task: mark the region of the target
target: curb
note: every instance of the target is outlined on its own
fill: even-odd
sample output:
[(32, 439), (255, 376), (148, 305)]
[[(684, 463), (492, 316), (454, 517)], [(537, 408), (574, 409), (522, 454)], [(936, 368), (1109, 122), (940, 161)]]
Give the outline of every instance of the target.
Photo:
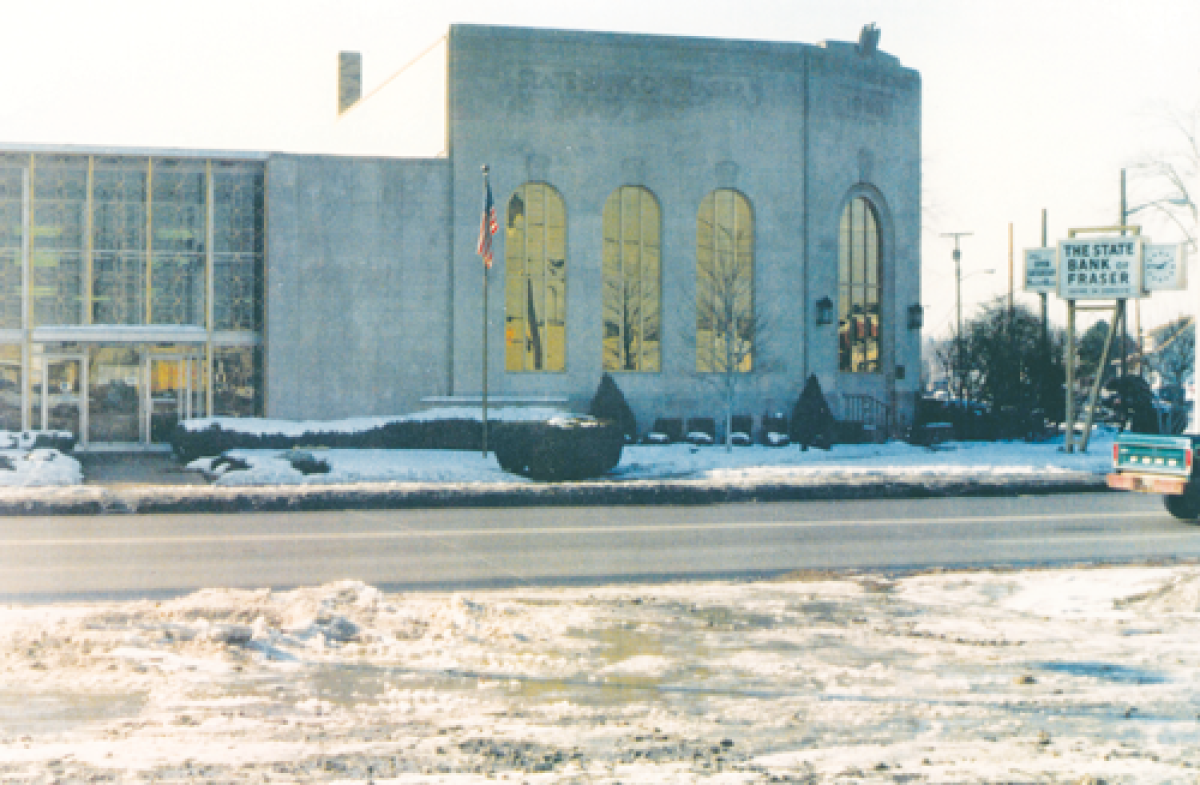
[(467, 486), (405, 483), (369, 483), (342, 485), (255, 486), (249, 487), (152, 485), (112, 488), (93, 486), (15, 489), (0, 496), (0, 515), (23, 516), (214, 513), (567, 506), (702, 505), (726, 503), (1042, 495), (1109, 491), (1103, 475), (1071, 473), (1048, 478), (1043, 474), (969, 480), (953, 478), (897, 479), (875, 476), (858, 481), (741, 484), (683, 480), (538, 484), (488, 484)]

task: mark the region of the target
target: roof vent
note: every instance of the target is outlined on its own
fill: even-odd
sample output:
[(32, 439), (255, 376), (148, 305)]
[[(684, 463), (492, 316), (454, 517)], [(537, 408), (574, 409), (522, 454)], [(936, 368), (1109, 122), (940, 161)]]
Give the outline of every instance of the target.
[(362, 93), (362, 58), (361, 53), (343, 51), (338, 54), (338, 115), (342, 114), (360, 100)]

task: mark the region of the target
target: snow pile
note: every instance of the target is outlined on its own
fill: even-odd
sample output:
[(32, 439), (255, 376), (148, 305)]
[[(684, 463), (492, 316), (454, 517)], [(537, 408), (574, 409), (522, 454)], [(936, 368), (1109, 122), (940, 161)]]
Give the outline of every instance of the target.
[[(307, 451), (330, 466), (330, 472), (315, 474), (304, 474), (295, 468), (286, 450), (228, 450), (219, 458), (202, 458), (188, 463), (188, 469), (205, 473), (221, 485), (235, 486), (258, 485), (325, 484), (335, 485), (369, 482), (445, 483), (528, 483), (526, 479), (507, 473), (500, 469), (492, 455), (485, 457), (479, 452), (439, 450), (336, 450), (313, 449)], [(247, 468), (236, 468), (243, 463)]]
[(83, 480), (81, 466), (77, 460), (54, 449), (39, 448), (30, 450), (0, 450), (0, 487), (68, 486), (81, 484)]
[(0, 608), (0, 779), (16, 781), (425, 782), (678, 782), (853, 781), (858, 782), (1193, 781), (1197, 771), (1196, 721), (1200, 566), (799, 578), (777, 581), (399, 594), (348, 581), (281, 592), (209, 590), (167, 601)]

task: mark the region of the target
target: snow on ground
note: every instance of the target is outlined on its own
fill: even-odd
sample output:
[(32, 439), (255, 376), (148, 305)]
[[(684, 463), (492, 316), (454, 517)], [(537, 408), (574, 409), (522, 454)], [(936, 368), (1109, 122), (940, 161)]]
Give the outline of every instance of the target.
[[(989, 477), (1060, 475), (1075, 472), (1102, 474), (1111, 467), (1111, 433), (1097, 431), (1086, 453), (1064, 453), (1061, 441), (1038, 443), (1012, 442), (969, 442), (944, 444), (933, 450), (896, 441), (883, 444), (837, 445), (831, 451), (755, 445), (726, 450), (725, 446), (659, 445), (625, 446), (621, 461), (609, 478), (617, 480), (691, 479), (724, 483), (791, 482), (812, 479), (873, 479), (937, 477), (978, 479)], [(286, 450), (238, 450), (225, 453), (248, 463), (250, 469), (232, 470), (221, 464), (214, 474), (218, 485), (336, 484), (370, 482), (522, 483), (529, 481), (501, 471), (493, 456), (471, 451), (399, 450), (304, 450), (331, 465), (329, 473), (304, 475), (289, 463)], [(202, 458), (189, 464), (193, 470), (211, 472), (215, 458)]]
[(208, 590), (168, 601), (0, 607), (0, 782), (120, 781), (459, 783), (910, 782), (1193, 782), (1200, 774), (1200, 649), (1200, 566), (943, 573), (906, 576), (798, 576), (780, 581), (392, 594), (352, 581), (284, 592)]
[(80, 463), (72, 457), (53, 449), (0, 449), (0, 487), (68, 486), (81, 484), (83, 480)]

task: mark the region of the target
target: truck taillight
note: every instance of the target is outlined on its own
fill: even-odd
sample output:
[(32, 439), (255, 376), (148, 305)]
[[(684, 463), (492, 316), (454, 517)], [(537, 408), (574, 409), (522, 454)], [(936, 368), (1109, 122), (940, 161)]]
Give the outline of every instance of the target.
[(1119, 465), (1119, 448), (1118, 444), (1114, 442), (1112, 446), (1112, 458), (1114, 466)]
[(1193, 465), (1194, 455), (1192, 448), (1185, 451), (1185, 466), (1189, 473), (1190, 473)]

